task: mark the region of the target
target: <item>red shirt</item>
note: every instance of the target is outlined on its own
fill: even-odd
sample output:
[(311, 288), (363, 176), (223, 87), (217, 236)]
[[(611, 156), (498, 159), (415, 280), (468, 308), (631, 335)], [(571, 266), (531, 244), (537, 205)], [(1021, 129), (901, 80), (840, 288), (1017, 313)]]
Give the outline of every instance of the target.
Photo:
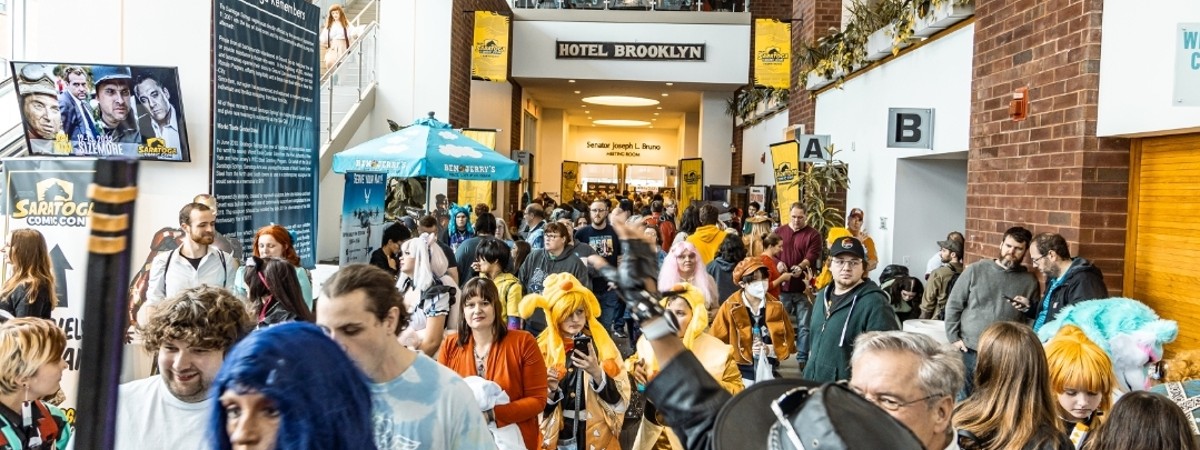
[[(799, 230), (794, 230), (788, 225), (778, 227), (775, 232), (782, 238), (783, 248), (779, 258), (789, 268), (793, 267), (806, 260), (814, 271), (819, 268), (817, 264), (820, 256), (823, 240), (818, 231), (810, 226), (806, 225)], [(782, 292), (804, 292), (803, 283), (796, 283), (793, 287), (791, 282), (784, 282)]]

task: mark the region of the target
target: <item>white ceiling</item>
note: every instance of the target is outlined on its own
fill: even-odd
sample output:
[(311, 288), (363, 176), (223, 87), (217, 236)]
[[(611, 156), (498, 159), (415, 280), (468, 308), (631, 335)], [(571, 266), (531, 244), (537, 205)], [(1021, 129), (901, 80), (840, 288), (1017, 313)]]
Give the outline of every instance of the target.
[[(677, 129), (683, 126), (685, 113), (699, 113), (702, 86), (677, 83), (671, 86), (658, 82), (630, 81), (576, 80), (523, 78), (518, 80), (525, 92), (544, 108), (564, 110), (568, 124), (578, 126), (593, 126), (592, 120), (607, 119), (626, 119), (650, 121), (653, 128)], [(584, 103), (581, 98), (600, 95), (616, 95), (642, 97), (660, 101), (658, 106), (637, 107), (622, 107), (595, 105)]]

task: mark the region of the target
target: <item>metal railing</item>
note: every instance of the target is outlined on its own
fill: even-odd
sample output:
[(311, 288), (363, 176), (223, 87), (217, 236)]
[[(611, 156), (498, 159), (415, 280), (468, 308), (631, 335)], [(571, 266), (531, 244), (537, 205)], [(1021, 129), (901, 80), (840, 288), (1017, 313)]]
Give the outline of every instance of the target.
[(701, 11), (707, 2), (711, 11), (733, 11), (744, 12), (748, 11), (749, 0), (509, 0), (510, 6), (516, 9), (570, 9), (593, 10), (651, 10), (674, 11)]
[(354, 18), (349, 21), (349, 25), (357, 27), (363, 27), (362, 18), (369, 12), (371, 13), (369, 22), (373, 23), (377, 22), (379, 3), (377, 0), (371, 0)]
[(334, 130), (354, 105), (359, 102), (365, 89), (377, 81), (378, 24), (373, 22), (365, 27), (357, 39), (352, 42), (346, 52), (322, 78), (321, 87), (322, 110), (321, 119), (321, 145), (331, 141)]

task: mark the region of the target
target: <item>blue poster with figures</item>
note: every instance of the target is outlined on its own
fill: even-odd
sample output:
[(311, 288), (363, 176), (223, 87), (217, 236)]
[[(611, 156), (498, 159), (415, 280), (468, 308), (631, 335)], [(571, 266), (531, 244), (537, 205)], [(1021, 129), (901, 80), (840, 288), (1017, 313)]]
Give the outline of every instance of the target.
[(280, 224), (295, 235), (294, 245), (304, 267), (315, 266), (315, 251), (319, 142), (319, 61), (318, 32), (320, 28), (319, 8), (306, 0), (214, 0), (213, 5), (213, 158), (212, 189), (221, 210), (216, 223), (218, 232), (243, 244), (245, 253), (249, 254), (255, 230), (269, 224)]
[(340, 266), (356, 263), (369, 263), (372, 251), (380, 247), (384, 223), (385, 200), (387, 176), (382, 173), (350, 172), (346, 176), (341, 224), (342, 232), (339, 260)]

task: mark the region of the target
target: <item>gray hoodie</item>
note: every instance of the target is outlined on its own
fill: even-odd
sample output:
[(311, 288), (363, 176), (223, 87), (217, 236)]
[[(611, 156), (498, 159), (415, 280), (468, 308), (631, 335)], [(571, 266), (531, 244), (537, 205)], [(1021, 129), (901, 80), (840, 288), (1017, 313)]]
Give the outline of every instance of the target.
[(945, 323), (947, 338), (951, 343), (962, 340), (969, 349), (978, 350), (979, 339), (983, 331), (994, 322), (1005, 321), (1028, 323), (1028, 319), (1025, 314), (1015, 309), (1005, 297), (1023, 296), (1034, 301), (1040, 298), (1040, 286), (1037, 278), (1021, 264), (1007, 271), (992, 258), (968, 265), (955, 284), (948, 298), (945, 314)]

